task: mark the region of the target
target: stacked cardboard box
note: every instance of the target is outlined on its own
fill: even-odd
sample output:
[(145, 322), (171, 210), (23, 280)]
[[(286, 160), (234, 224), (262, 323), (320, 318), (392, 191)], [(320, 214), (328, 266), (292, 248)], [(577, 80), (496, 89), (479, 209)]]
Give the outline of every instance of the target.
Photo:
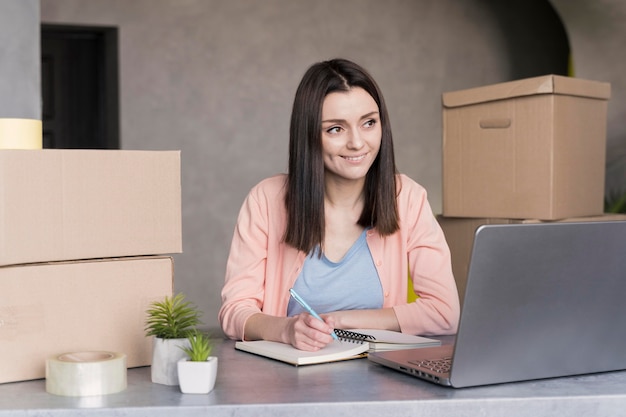
[(173, 262), (169, 254), (182, 252), (180, 166), (179, 151), (47, 150), (0, 150), (0, 370), (0, 383), (45, 377), (45, 359), (50, 355), (79, 350), (106, 350), (126, 353), (128, 367), (149, 365), (151, 361), (151, 342), (144, 334), (145, 311), (150, 302), (173, 293)]
[(499, 223), (523, 223), (545, 221), (581, 221), (626, 220), (626, 216), (608, 216), (603, 214), (604, 196), (607, 108), (611, 84), (560, 76), (549, 75), (443, 94), (443, 215), (438, 217), (451, 249), (454, 272), (462, 301), (464, 294), (468, 263), (475, 230), (479, 225)]

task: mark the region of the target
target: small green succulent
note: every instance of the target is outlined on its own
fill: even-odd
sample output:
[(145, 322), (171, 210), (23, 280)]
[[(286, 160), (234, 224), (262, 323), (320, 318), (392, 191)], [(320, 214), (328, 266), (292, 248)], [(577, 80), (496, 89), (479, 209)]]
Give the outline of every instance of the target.
[(206, 361), (210, 355), (212, 351), (213, 347), (211, 340), (209, 336), (197, 330), (189, 334), (187, 338), (189, 342), (189, 347), (183, 346), (179, 346), (189, 357), (189, 361), (199, 362)]
[(158, 338), (167, 339), (186, 338), (195, 331), (195, 327), (201, 322), (199, 318), (201, 314), (195, 305), (188, 301), (185, 301), (185, 296), (180, 293), (172, 297), (166, 296), (163, 301), (154, 301), (146, 311), (147, 315), (145, 331), (147, 336), (154, 336)]

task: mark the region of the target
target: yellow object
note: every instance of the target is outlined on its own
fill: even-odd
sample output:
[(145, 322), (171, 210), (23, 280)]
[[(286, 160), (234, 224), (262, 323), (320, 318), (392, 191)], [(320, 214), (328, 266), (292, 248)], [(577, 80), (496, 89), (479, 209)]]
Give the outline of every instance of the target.
[(418, 297), (415, 293), (413, 287), (413, 282), (411, 277), (409, 273), (407, 282), (408, 282), (407, 302), (411, 303), (415, 301)]
[(67, 353), (48, 358), (46, 362), (46, 391), (52, 394), (64, 396), (77, 396), (104, 395), (123, 391), (127, 386), (127, 378), (126, 355), (121, 353), (98, 351), (92, 352), (81, 352)]
[(0, 118), (0, 149), (42, 149), (43, 145), (42, 132), (42, 121), (33, 119), (4, 118)]

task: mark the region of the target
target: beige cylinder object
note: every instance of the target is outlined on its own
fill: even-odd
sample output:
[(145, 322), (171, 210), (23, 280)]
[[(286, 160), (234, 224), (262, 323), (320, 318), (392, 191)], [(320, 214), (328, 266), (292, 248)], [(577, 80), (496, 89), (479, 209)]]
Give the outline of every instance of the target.
[(48, 358), (46, 362), (46, 392), (62, 396), (83, 396), (112, 394), (124, 390), (127, 386), (126, 354), (114, 352), (94, 351), (96, 352), (80, 352), (66, 353)]
[(0, 118), (0, 149), (42, 149), (43, 145), (42, 132), (42, 121), (34, 119), (6, 118)]

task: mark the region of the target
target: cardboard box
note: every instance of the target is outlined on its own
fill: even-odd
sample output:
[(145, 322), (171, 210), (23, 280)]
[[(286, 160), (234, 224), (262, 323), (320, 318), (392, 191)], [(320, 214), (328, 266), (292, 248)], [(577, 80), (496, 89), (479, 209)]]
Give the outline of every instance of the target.
[(180, 151), (47, 150), (0, 150), (0, 265), (99, 258), (179, 253), (182, 249)]
[(610, 84), (553, 75), (549, 75), (443, 94), (443, 215), (456, 217), (499, 218), (555, 220), (565, 218), (603, 214), (605, 170), (607, 104), (610, 94)]
[(173, 294), (173, 260), (169, 257), (140, 257), (76, 262), (62, 262), (0, 267), (0, 373), (0, 383), (45, 378), (45, 360), (48, 356), (69, 352), (101, 350), (126, 353), (128, 367), (151, 365), (152, 338), (146, 337), (144, 333), (146, 310), (151, 302)]
[[(476, 229), (481, 225), (498, 224), (521, 224), (540, 223), (540, 220), (526, 220), (483, 218), (457, 218), (438, 216), (437, 219), (446, 237), (447, 242), (451, 252), (453, 274), (454, 274), (461, 302), (463, 302), (466, 287), (466, 283), (474, 237)], [(626, 221), (626, 214), (607, 214), (599, 216), (582, 217), (563, 219), (556, 222), (610, 221)]]

